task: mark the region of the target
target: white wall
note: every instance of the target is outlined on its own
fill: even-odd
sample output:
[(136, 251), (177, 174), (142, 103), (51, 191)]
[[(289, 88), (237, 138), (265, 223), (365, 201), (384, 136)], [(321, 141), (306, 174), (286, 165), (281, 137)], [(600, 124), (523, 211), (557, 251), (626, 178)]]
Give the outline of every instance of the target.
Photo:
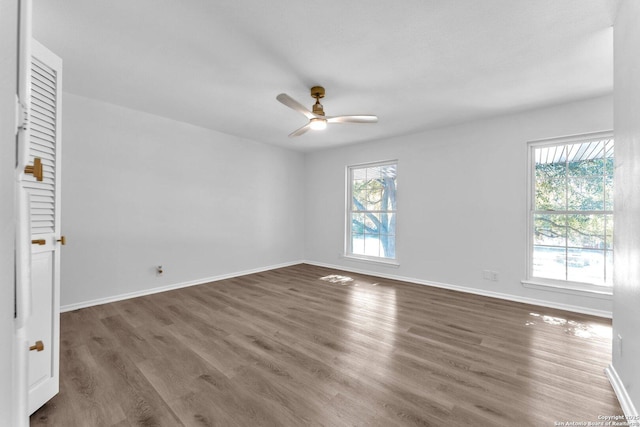
[[(623, 390), (618, 390), (622, 405), (635, 406), (635, 410), (627, 406), (626, 410), (637, 413), (640, 408), (640, 146), (640, 53), (640, 3), (636, 0), (622, 0), (620, 4), (614, 30), (614, 80), (615, 94), (614, 99), (616, 148), (615, 202), (616, 222), (614, 238), (615, 263), (614, 267), (613, 344), (613, 366), (622, 383)], [(618, 334), (622, 336), (622, 346), (619, 345)]]
[(17, 1), (4, 0), (0, 2), (0, 425), (7, 426), (12, 424), (14, 396), (14, 387), (12, 381), (13, 366), (12, 359), (14, 347), (14, 192), (15, 147), (14, 116), (16, 85), (17, 49)]
[[(303, 258), (303, 210), (300, 202), (303, 190), (303, 155), (175, 121), (70, 94), (63, 94), (62, 154), (62, 233), (67, 236), (68, 242), (62, 253), (61, 304), (63, 308), (115, 296), (298, 261)], [(161, 278), (154, 273), (156, 265), (163, 265), (165, 272)]]
[[(512, 298), (541, 300), (549, 303), (603, 314), (611, 311), (611, 300), (528, 289), (520, 285), (526, 274), (527, 168), (527, 140), (613, 129), (612, 96), (606, 96), (581, 102), (465, 124), (394, 139), (311, 153), (306, 158), (307, 175), (305, 257), (311, 262), (378, 274), (383, 274), (468, 288), (476, 292), (501, 294)], [(345, 222), (345, 166), (352, 164), (398, 158), (398, 222), (397, 253), (400, 264), (398, 268), (376, 265), (342, 258)], [(498, 271), (500, 279), (497, 283), (483, 280), (481, 271), (485, 269)]]

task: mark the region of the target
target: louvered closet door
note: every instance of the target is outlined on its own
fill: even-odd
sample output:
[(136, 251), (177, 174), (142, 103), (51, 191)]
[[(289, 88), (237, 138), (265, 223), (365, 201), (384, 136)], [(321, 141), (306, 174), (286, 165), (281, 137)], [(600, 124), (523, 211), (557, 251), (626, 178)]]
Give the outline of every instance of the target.
[(31, 163), (36, 157), (41, 159), (44, 171), (44, 179), (40, 182), (35, 179), (26, 184), (30, 194), (31, 229), (33, 235), (43, 235), (55, 233), (56, 207), (56, 117), (57, 87), (55, 70), (35, 58), (32, 62), (31, 134), (30, 149), (30, 157)]
[(29, 197), (32, 246), (31, 273), (32, 311), (26, 324), (28, 340), (31, 344), (41, 340), (45, 348), (41, 351), (30, 351), (28, 365), (29, 399), (28, 405), (30, 414), (39, 408), (59, 391), (59, 293), (60, 271), (60, 193), (60, 132), (61, 60), (41, 45), (34, 41), (32, 48), (31, 83), (30, 144), (29, 150), (30, 164), (37, 158), (41, 159), (44, 174), (42, 182), (29, 175), (22, 184), (27, 189)]

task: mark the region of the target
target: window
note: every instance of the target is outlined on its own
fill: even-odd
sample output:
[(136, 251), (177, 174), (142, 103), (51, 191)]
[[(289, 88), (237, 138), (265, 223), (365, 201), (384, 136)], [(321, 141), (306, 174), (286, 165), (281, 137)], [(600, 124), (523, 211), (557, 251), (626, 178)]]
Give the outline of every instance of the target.
[(586, 284), (611, 287), (612, 283), (613, 263), (613, 226), (614, 222), (613, 201), (614, 143), (610, 134), (595, 134), (572, 139), (543, 141), (530, 143), (532, 183), (530, 230), (531, 253), (529, 259), (529, 273), (531, 278), (541, 278), (548, 282)]
[(348, 167), (347, 238), (346, 255), (361, 258), (382, 261), (396, 260), (396, 205), (397, 183), (397, 161), (353, 166)]

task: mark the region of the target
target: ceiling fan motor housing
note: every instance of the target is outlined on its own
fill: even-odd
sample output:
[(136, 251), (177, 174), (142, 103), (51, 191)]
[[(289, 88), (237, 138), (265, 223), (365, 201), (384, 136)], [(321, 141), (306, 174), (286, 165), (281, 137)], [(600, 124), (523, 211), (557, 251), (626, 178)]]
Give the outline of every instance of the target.
[(313, 105), (312, 110), (314, 114), (323, 116), (325, 115), (322, 104), (318, 101), (325, 96), (325, 89), (320, 86), (315, 86), (310, 89), (311, 97), (315, 98), (316, 100), (315, 104)]
[(325, 91), (324, 87), (320, 86), (315, 86), (310, 89), (311, 95), (311, 96), (317, 100), (319, 98), (323, 98), (325, 95)]

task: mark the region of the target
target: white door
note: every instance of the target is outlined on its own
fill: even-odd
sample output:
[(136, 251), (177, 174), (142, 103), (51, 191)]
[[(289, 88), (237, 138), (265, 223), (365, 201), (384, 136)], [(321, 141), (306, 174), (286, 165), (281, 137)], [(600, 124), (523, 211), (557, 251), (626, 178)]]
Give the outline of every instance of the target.
[(42, 166), (42, 180), (36, 177), (37, 173), (27, 174), (21, 184), (28, 191), (31, 231), (31, 316), (26, 320), (25, 327), (28, 341), (35, 346), (28, 354), (28, 413), (32, 413), (59, 392), (59, 298), (60, 276), (60, 248), (64, 241), (60, 232), (60, 113), (62, 60), (34, 40), (32, 46), (30, 108), (29, 162), (37, 172), (39, 162)]

